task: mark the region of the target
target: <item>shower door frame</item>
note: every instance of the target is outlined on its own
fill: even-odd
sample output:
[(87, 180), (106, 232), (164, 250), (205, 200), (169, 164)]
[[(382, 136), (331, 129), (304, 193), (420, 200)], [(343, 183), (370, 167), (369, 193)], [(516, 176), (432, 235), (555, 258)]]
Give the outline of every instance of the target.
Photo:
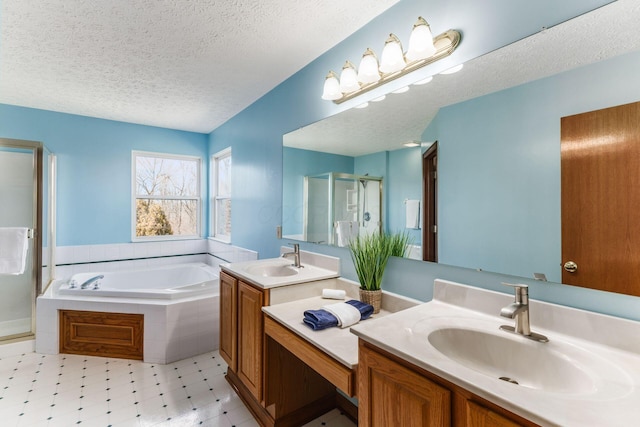
[[(309, 201), (309, 179), (321, 178), (326, 176), (328, 181), (328, 204), (329, 208), (327, 213), (328, 217), (327, 232), (328, 239), (325, 244), (336, 246), (335, 235), (335, 214), (334, 209), (336, 188), (335, 183), (337, 179), (352, 180), (358, 182), (362, 180), (377, 182), (379, 183), (379, 189), (377, 202), (380, 207), (380, 219), (377, 227), (379, 232), (384, 231), (384, 221), (385, 211), (383, 201), (383, 178), (375, 176), (350, 174), (351, 173), (333, 172), (327, 172), (319, 174), (304, 176), (303, 201), (303, 206), (304, 210), (303, 217), (303, 240), (308, 242), (309, 209), (308, 205)], [(363, 220), (360, 210), (360, 189), (358, 185), (358, 223), (361, 224)], [(311, 241), (311, 243), (324, 243), (322, 242), (315, 242)]]
[(44, 147), (43, 143), (36, 141), (10, 139), (8, 138), (0, 138), (0, 147), (14, 148), (18, 149), (33, 150), (33, 177), (35, 185), (35, 190), (33, 196), (33, 212), (32, 225), (34, 223), (32, 241), (33, 239), (33, 249), (32, 276), (34, 279), (34, 286), (32, 287), (31, 308), (31, 331), (27, 332), (4, 336), (0, 336), (0, 343), (10, 342), (16, 340), (20, 340), (35, 336), (36, 303), (36, 299), (42, 290), (42, 228), (43, 214), (42, 210), (43, 206), (43, 159)]

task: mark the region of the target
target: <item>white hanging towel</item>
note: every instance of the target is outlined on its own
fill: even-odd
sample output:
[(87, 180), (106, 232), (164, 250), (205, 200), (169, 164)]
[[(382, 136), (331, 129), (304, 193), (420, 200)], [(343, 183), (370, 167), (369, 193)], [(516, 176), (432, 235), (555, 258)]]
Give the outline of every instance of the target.
[(335, 228), (337, 240), (337, 245), (340, 247), (344, 247), (348, 245), (350, 240), (352, 236), (352, 221), (336, 221)]
[(27, 254), (28, 248), (28, 228), (10, 227), (0, 227), (0, 274), (18, 275), (23, 274), (26, 267)]
[(412, 200), (410, 199), (405, 201), (406, 213), (406, 228), (413, 229), (420, 229), (420, 200)]

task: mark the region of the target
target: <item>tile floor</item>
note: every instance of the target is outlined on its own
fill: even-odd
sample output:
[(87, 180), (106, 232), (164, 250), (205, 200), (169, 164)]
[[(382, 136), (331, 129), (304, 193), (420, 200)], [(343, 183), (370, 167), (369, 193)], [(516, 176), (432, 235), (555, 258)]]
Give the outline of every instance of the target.
[[(22, 427), (56, 426), (139, 427), (211, 426), (238, 427), (257, 426), (251, 415), (224, 378), (226, 365), (216, 351), (164, 365), (153, 364), (130, 360), (61, 354), (49, 355), (30, 353), (0, 359), (0, 425)], [(306, 426), (355, 427), (354, 423), (334, 409)]]

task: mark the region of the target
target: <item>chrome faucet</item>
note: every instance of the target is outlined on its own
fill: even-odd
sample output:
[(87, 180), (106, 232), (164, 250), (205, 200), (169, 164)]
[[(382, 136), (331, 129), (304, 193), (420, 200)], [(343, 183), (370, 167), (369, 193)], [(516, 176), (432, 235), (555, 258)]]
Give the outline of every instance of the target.
[(87, 289), (93, 282), (94, 284), (94, 288), (92, 289), (98, 289), (98, 285), (97, 281), (104, 278), (104, 275), (100, 274), (89, 279), (82, 283), (80, 286), (81, 289)]
[(295, 243), (297, 244), (293, 244), (293, 252), (287, 252), (282, 254), (282, 257), (285, 258), (293, 257), (294, 261), (293, 266), (297, 268), (299, 268), (303, 267), (300, 262), (300, 259), (299, 244)]
[(513, 287), (515, 291), (515, 301), (507, 306), (501, 309), (500, 314), (503, 317), (515, 319), (515, 327), (504, 325), (500, 326), (500, 329), (509, 332), (521, 335), (527, 338), (540, 342), (549, 342), (548, 338), (542, 335), (532, 332), (530, 327), (529, 310), (528, 286), (523, 284), (517, 284), (501, 283), (504, 285)]

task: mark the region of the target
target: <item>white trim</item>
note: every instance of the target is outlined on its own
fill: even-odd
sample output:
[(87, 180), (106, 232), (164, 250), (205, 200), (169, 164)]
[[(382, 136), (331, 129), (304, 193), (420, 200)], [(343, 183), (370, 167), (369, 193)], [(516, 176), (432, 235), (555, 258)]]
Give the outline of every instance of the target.
[(216, 202), (219, 200), (232, 200), (232, 195), (218, 196), (218, 160), (228, 157), (232, 160), (231, 171), (233, 168), (232, 147), (227, 147), (211, 156), (211, 168), (210, 183), (211, 187), (209, 201), (210, 212), (209, 225), (209, 238), (225, 243), (231, 243), (232, 230), (229, 235), (216, 235)]

